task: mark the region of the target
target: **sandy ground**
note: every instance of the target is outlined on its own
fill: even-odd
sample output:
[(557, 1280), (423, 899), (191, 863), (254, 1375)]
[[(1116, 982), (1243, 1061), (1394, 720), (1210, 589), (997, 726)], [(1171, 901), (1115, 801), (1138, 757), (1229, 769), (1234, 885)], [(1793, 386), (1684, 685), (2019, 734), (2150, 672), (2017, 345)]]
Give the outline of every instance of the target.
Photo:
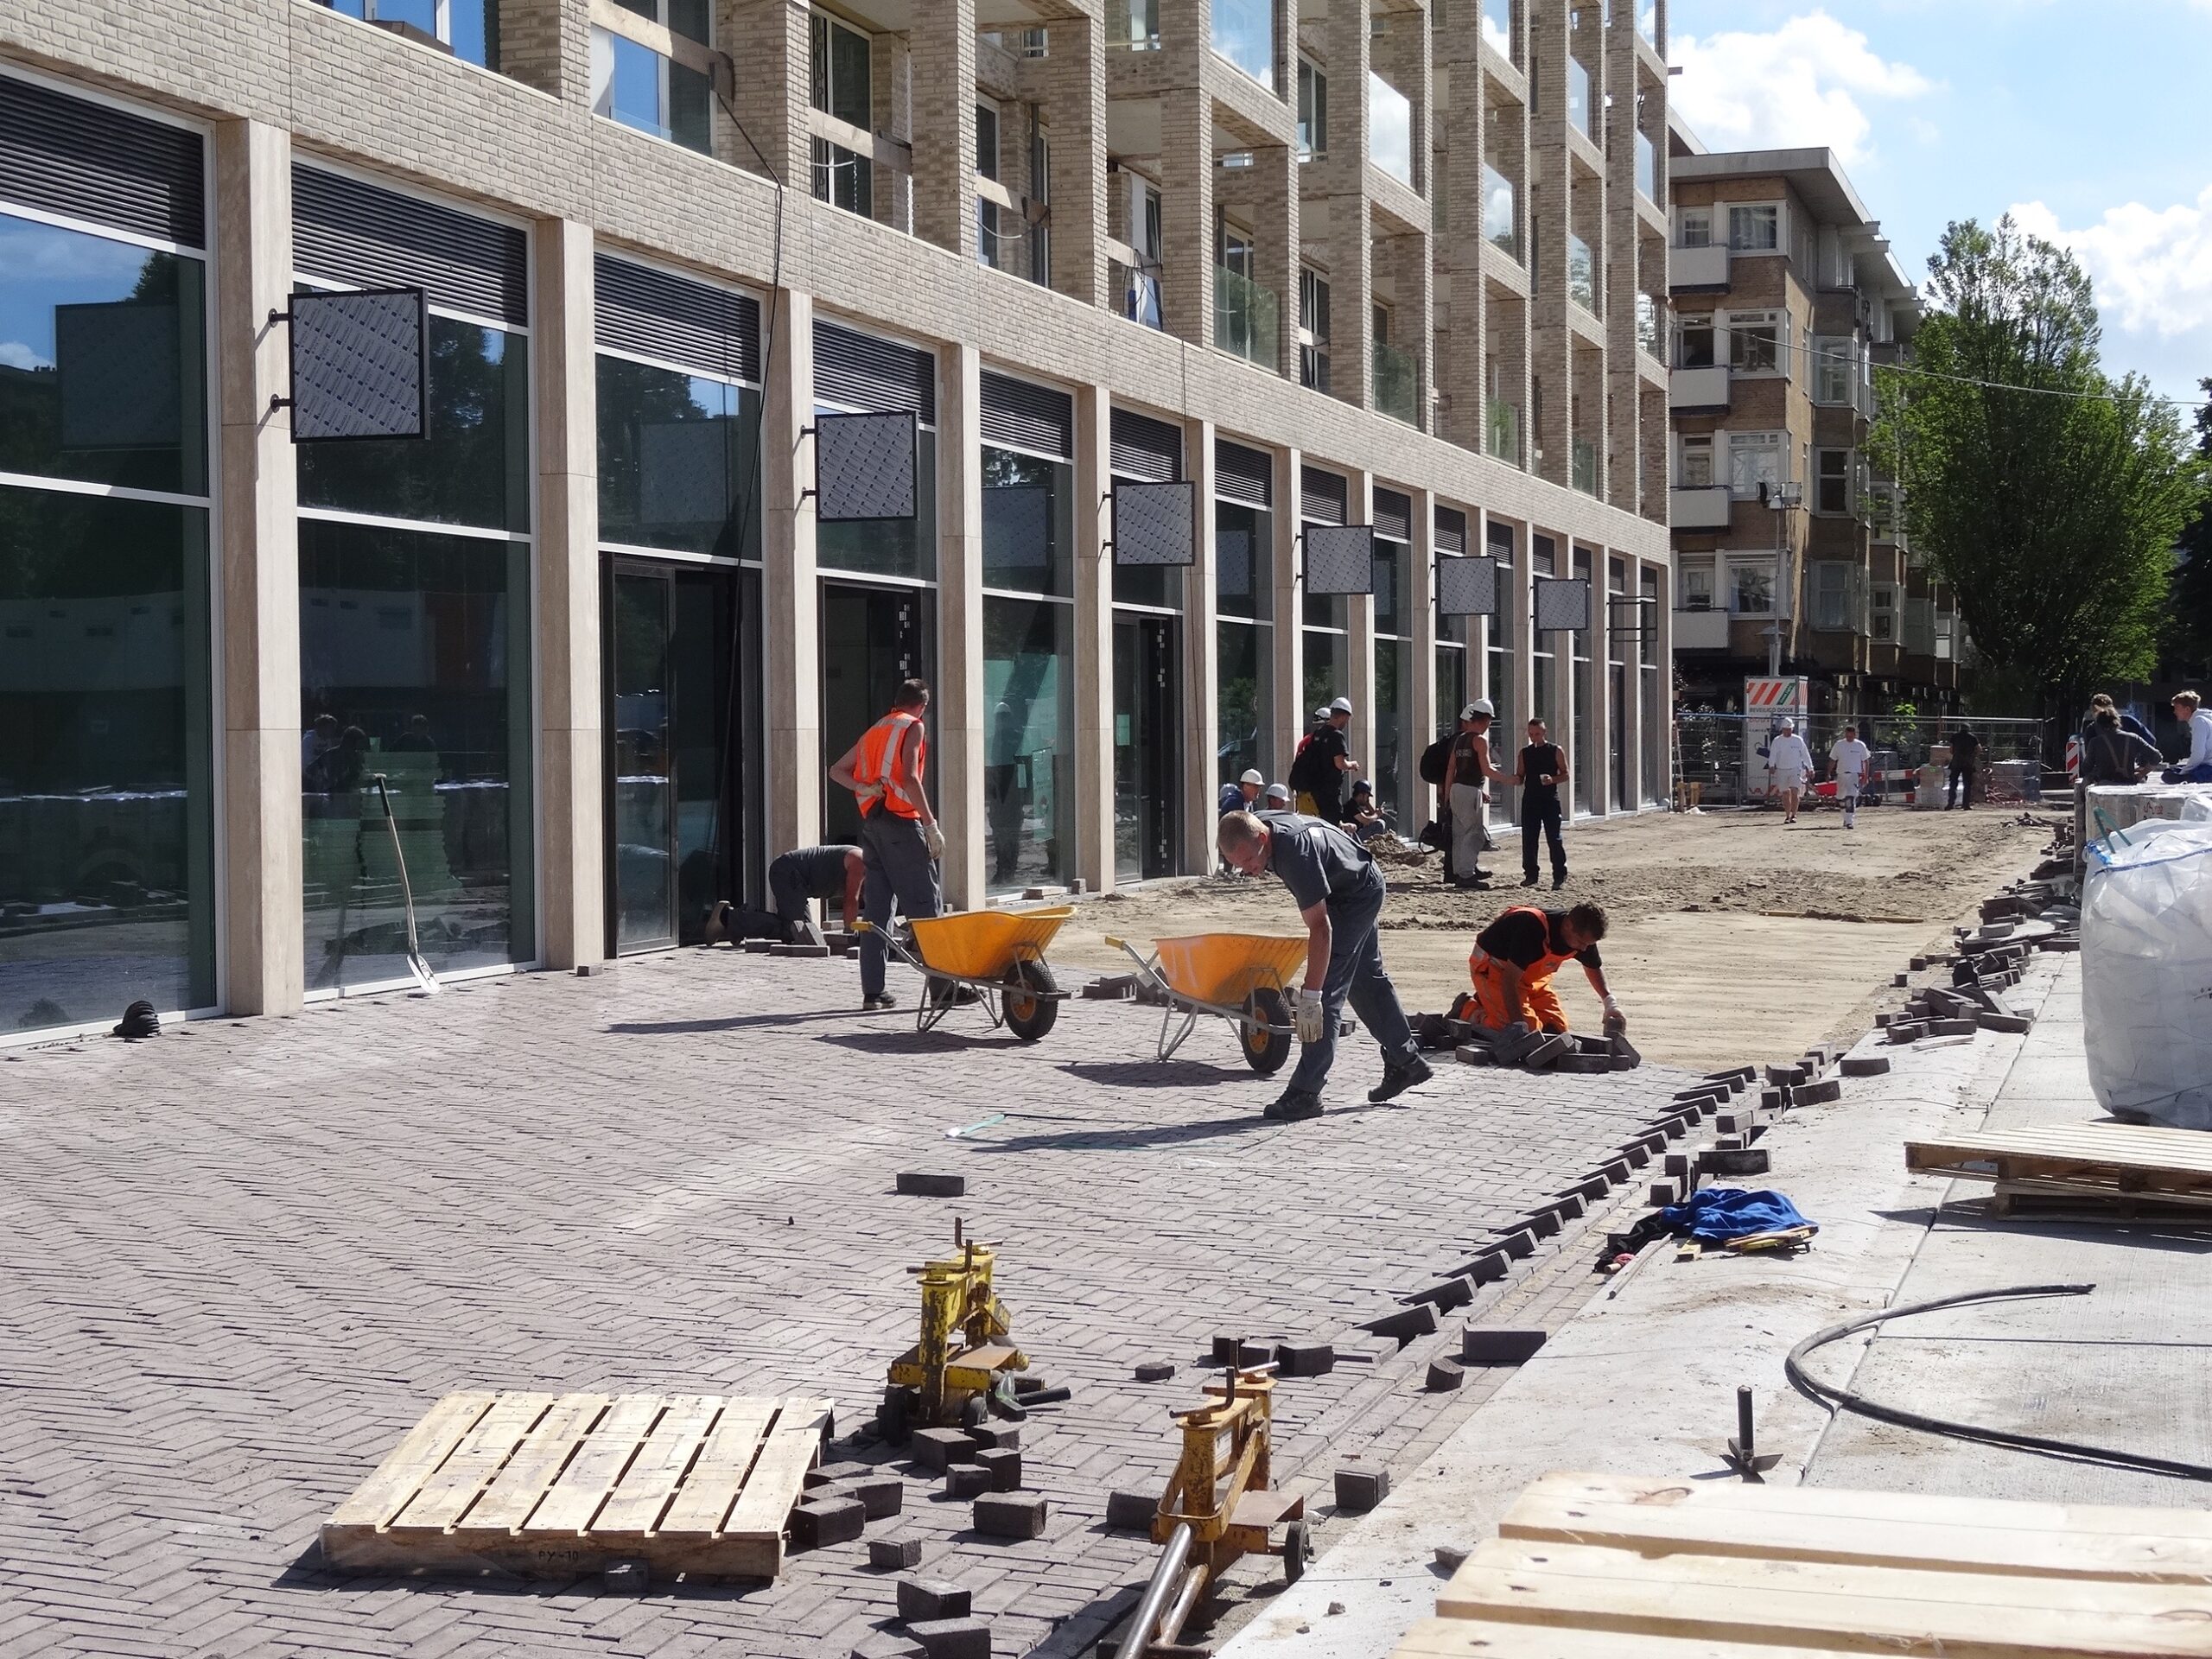
[[(1605, 906), (1613, 925), (1603, 949), (1612, 988), (1631, 1019), (1631, 1039), (1651, 1059), (1703, 1068), (1794, 1058), (1815, 1041), (1863, 1033), (1889, 977), (1994, 890), (2032, 866), (2050, 833), (2044, 822), (2024, 826), (2012, 810), (1916, 813), (1888, 808), (1864, 810), (1850, 832), (1832, 809), (1784, 828), (1777, 813), (1725, 811), (1644, 817), (1571, 827), (1566, 839), (1573, 874), (1561, 893), (1519, 887), (1517, 837), (1484, 863), (1502, 881), (1486, 892), (1446, 890), (1437, 863), (1389, 868), (1393, 896), (1385, 915), (1384, 955), (1408, 1010), (1442, 1010), (1466, 984), (1472, 937), (1500, 911), (1529, 895), (1554, 906), (1588, 899)], [(1141, 943), (1154, 938), (1215, 931), (1302, 932), (1287, 893), (1274, 880), (1209, 879), (1153, 884), (1086, 902), (1051, 952), (1056, 964), (1102, 973), (1129, 965), (1103, 943), (1108, 933)], [(1576, 1025), (1595, 1027), (1598, 1006), (1580, 973), (1570, 967), (1556, 982)]]

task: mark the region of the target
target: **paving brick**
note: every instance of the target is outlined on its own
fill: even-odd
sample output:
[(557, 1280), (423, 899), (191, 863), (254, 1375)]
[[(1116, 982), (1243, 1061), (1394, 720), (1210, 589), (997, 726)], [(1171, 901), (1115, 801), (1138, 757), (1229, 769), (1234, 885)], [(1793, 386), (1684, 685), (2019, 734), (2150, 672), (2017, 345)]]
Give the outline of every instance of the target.
[(1043, 1495), (1025, 1493), (989, 1493), (976, 1499), (973, 1516), (976, 1530), (988, 1536), (1020, 1540), (1039, 1537), (1045, 1529), (1048, 1515), (1047, 1500)]
[(915, 1461), (928, 1469), (942, 1471), (954, 1465), (971, 1461), (979, 1446), (968, 1431), (956, 1427), (929, 1427), (914, 1431), (909, 1446)]
[(1022, 1485), (1022, 1452), (1014, 1447), (988, 1447), (978, 1451), (975, 1466), (984, 1473), (988, 1482), (988, 1490), (1003, 1492), (1017, 1491)]
[(966, 1618), (972, 1611), (972, 1590), (949, 1580), (916, 1577), (898, 1581), (895, 1603), (899, 1618), (908, 1623)]
[(1387, 1469), (1339, 1467), (1334, 1474), (1334, 1495), (1337, 1509), (1348, 1513), (1363, 1513), (1375, 1508), (1389, 1492), (1390, 1483)]
[(874, 1538), (868, 1541), (869, 1563), (872, 1567), (890, 1570), (910, 1569), (919, 1565), (924, 1551), (923, 1540), (918, 1536), (906, 1535), (894, 1538)]
[(989, 1624), (980, 1619), (963, 1618), (909, 1623), (907, 1632), (919, 1642), (928, 1659), (989, 1659), (993, 1650)]
[(1487, 1367), (1508, 1367), (1523, 1364), (1544, 1345), (1548, 1333), (1542, 1330), (1490, 1328), (1470, 1325), (1462, 1331), (1461, 1359), (1465, 1364)]

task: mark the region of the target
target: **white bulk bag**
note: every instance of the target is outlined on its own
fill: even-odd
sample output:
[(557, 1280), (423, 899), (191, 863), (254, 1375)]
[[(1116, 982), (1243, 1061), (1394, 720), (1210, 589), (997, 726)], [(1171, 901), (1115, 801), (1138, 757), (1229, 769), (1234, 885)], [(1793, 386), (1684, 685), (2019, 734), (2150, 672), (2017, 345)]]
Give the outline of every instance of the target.
[(2087, 1065), (2099, 1102), (2109, 1112), (2180, 1128), (2212, 1130), (2212, 823), (2154, 820), (2088, 845), (2081, 930)]

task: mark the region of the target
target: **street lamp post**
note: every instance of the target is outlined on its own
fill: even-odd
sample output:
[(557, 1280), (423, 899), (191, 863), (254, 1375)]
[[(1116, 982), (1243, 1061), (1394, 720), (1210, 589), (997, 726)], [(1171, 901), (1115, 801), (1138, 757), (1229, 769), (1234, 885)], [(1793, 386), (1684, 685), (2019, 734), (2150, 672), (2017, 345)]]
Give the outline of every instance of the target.
[(1773, 485), (1763, 481), (1759, 486), (1759, 502), (1775, 511), (1777, 525), (1774, 575), (1770, 602), (1770, 622), (1765, 632), (1769, 646), (1769, 678), (1778, 678), (1782, 673), (1783, 614), (1779, 602), (1787, 588), (1789, 571), (1789, 550), (1787, 531), (1789, 512), (1802, 505), (1802, 486), (1792, 484)]

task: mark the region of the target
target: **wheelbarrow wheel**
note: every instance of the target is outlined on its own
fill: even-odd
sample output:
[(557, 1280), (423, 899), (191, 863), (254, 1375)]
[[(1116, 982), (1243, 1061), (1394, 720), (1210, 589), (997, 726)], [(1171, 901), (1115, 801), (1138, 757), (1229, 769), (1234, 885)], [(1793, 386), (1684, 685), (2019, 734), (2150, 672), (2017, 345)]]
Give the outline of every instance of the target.
[(1238, 1026), (1242, 1050), (1246, 1062), (1255, 1074), (1264, 1077), (1274, 1075), (1287, 1061), (1294, 1042), (1287, 1029), (1267, 1030), (1267, 1027), (1288, 1027), (1291, 1022), (1287, 1008), (1280, 991), (1264, 987), (1252, 991), (1244, 1001), (1245, 1018)]
[(1303, 1576), (1310, 1557), (1311, 1541), (1307, 1522), (1303, 1520), (1289, 1523), (1286, 1528), (1282, 1554), (1286, 1585), (1297, 1583)]
[(1014, 975), (1021, 988), (1007, 988), (1002, 994), (1003, 1014), (1007, 1028), (1023, 1043), (1034, 1043), (1050, 1032), (1056, 1022), (1059, 1004), (1057, 983), (1047, 964), (1041, 961), (1025, 959), (1014, 963)]

